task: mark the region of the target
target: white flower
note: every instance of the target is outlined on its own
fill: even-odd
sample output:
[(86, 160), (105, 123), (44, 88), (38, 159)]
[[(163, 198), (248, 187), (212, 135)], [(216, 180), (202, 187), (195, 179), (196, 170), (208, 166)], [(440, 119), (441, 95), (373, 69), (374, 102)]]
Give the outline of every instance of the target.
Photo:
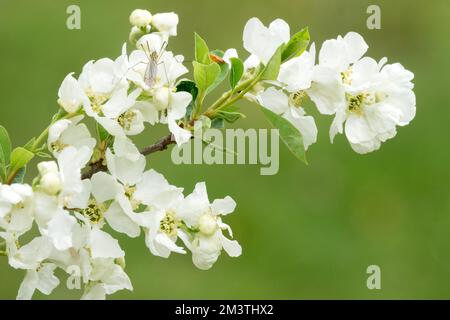
[(129, 20), (131, 25), (138, 27), (143, 27), (150, 24), (152, 20), (152, 17), (151, 13), (147, 10), (139, 9), (135, 9), (130, 15)]
[(179, 218), (186, 223), (186, 225), (192, 229), (199, 229), (194, 235), (192, 240), (188, 234), (183, 232), (179, 235), (188, 248), (191, 250), (194, 264), (200, 269), (205, 270), (210, 269), (217, 260), (223, 248), (231, 257), (236, 257), (241, 255), (242, 249), (237, 241), (228, 239), (223, 235), (222, 230), (227, 230), (232, 238), (232, 233), (231, 228), (226, 224), (222, 222), (221, 216), (227, 215), (233, 212), (236, 206), (235, 201), (230, 197), (215, 200), (210, 204), (207, 193), (205, 183), (201, 182), (196, 184), (193, 193), (186, 197), (180, 205), (178, 211)]
[(141, 89), (136, 89), (129, 94), (127, 88), (122, 88), (115, 91), (109, 100), (101, 107), (101, 115), (89, 112), (88, 114), (94, 117), (97, 122), (103, 126), (108, 133), (114, 136), (135, 135), (141, 133), (144, 129), (144, 116), (138, 108), (134, 108), (137, 97), (141, 94)]
[(151, 22), (154, 27), (160, 32), (165, 34), (169, 36), (176, 36), (177, 34), (177, 26), (179, 22), (179, 19), (177, 14), (173, 12), (168, 12), (170, 13), (159, 13), (154, 15)]
[(92, 262), (92, 270), (89, 276), (89, 282), (81, 299), (84, 300), (104, 300), (106, 296), (114, 293), (120, 290), (126, 289), (132, 291), (133, 289), (131, 282), (128, 276), (121, 267), (115, 263), (113, 259), (94, 259)]
[(317, 129), (313, 116), (307, 116), (302, 106), (302, 100), (304, 97), (302, 92), (298, 93), (298, 92), (287, 94), (282, 90), (278, 90), (273, 87), (270, 87), (263, 92), (259, 94), (258, 99), (260, 104), (275, 113), (281, 115), (296, 127), (301, 133), (305, 150), (307, 150), (310, 145), (316, 142), (317, 138)]
[(72, 146), (78, 149), (86, 145), (89, 149), (93, 149), (97, 141), (91, 136), (89, 131), (86, 125), (82, 123), (78, 123), (83, 119), (83, 116), (78, 116), (70, 119), (63, 119), (55, 122), (49, 129), (48, 142), (47, 140), (48, 147), (55, 157), (65, 148), (69, 146)]
[(0, 185), (0, 228), (3, 228), (5, 231), (17, 234), (18, 236), (26, 232), (31, 229), (33, 221), (33, 192), (30, 186), (24, 184)]
[[(147, 90), (151, 90), (152, 99), (138, 102), (134, 107), (139, 109), (146, 121), (152, 124), (160, 122), (167, 123), (178, 145), (185, 143), (190, 139), (191, 133), (187, 130), (180, 128), (177, 123), (178, 120), (184, 117), (187, 108), (193, 97), (188, 92), (176, 92), (176, 79), (188, 71), (181, 63), (183, 57), (179, 56), (174, 57), (171, 52), (164, 52), (161, 59), (161, 64), (158, 66), (158, 70), (153, 87), (149, 88), (145, 83), (145, 64), (138, 67), (128, 75), (129, 79)], [(130, 63), (148, 61), (143, 51), (136, 50), (130, 56)]]
[(319, 54), (319, 62), (314, 71), (312, 87), (308, 90), (308, 94), (322, 114), (335, 114), (338, 110), (342, 108), (345, 103), (344, 82), (349, 80), (351, 76), (351, 71), (350, 66), (358, 61), (367, 51), (368, 47), (361, 35), (350, 31), (343, 39), (340, 35), (337, 39), (328, 40), (324, 42)]
[(343, 108), (337, 111), (335, 119), (330, 130), (330, 136), (332, 140), (337, 132), (342, 133), (345, 121), (345, 134), (355, 152), (364, 154), (379, 149), (382, 143), (396, 135), (396, 126), (406, 126), (415, 116), (416, 104), (412, 81), (415, 75), (407, 70), (400, 63), (383, 66), (386, 61), (385, 58), (379, 63), (370, 58), (364, 58), (352, 65), (352, 77), (345, 86), (345, 104)]
[(359, 34), (350, 31), (346, 36), (324, 42), (319, 55), (319, 64), (314, 70), (311, 88), (306, 91), (322, 114), (336, 114), (330, 129), (330, 138), (332, 142), (337, 133), (343, 133), (345, 124), (345, 133), (352, 147), (356, 152), (364, 154), (379, 149), (382, 143), (396, 135), (396, 125), (405, 126), (415, 117), (415, 98), (412, 81), (414, 75), (399, 64), (382, 66), (386, 63), (386, 58), (378, 63), (369, 57), (362, 58), (368, 48), (367, 44)]
[(280, 19), (275, 20), (266, 28), (258, 18), (251, 18), (245, 25), (243, 36), (244, 48), (253, 55), (258, 58), (259, 61), (266, 65), (276, 51), (283, 43), (287, 43), (290, 39), (290, 29), (288, 24), (284, 21)]
[(73, 76), (73, 73), (71, 73), (66, 76), (61, 85), (58, 92), (58, 103), (66, 112), (70, 113), (74, 113), (78, 111), (81, 106), (89, 105), (89, 100), (79, 83)]
[(178, 206), (183, 199), (183, 189), (170, 185), (166, 179), (160, 174), (153, 170), (144, 173), (142, 179), (136, 186), (136, 190), (134, 194), (134, 198), (143, 204), (147, 205), (149, 212), (145, 230), (146, 238), (146, 243), (152, 254), (167, 258), (171, 252), (185, 253), (184, 249), (176, 245), (177, 238), (180, 231), (181, 223), (177, 215)]
[(303, 101), (307, 93), (311, 86), (313, 76), (315, 60), (315, 46), (312, 44), (310, 51), (306, 51), (298, 57), (293, 58), (282, 64), (277, 80), (273, 84), (280, 86), (285, 90), (280, 90), (270, 87), (257, 95), (256, 99), (260, 104), (277, 114), (281, 115), (295, 126), (301, 133), (305, 150), (317, 140), (317, 128), (313, 117), (307, 116), (303, 107)]
[(18, 300), (30, 300), (36, 289), (42, 293), (47, 295), (51, 294), (54, 289), (58, 286), (60, 282), (58, 278), (53, 274), (57, 266), (51, 263), (44, 263), (36, 269), (27, 271), (26, 275), (19, 289), (17, 297)]
[(19, 247), (18, 236), (14, 233), (0, 232), (0, 237), (4, 239), (6, 243), (8, 261), (11, 266), (16, 269), (20, 269), (33, 270), (37, 269), (42, 262), (49, 257), (53, 248), (50, 240), (44, 236), (37, 237), (25, 245)]

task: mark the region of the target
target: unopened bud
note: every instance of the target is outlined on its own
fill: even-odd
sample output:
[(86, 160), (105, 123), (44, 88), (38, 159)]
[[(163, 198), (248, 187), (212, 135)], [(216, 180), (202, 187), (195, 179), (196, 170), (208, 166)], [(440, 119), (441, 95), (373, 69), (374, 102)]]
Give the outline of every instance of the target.
[(215, 232), (217, 228), (217, 224), (216, 220), (212, 215), (208, 214), (205, 214), (199, 218), (199, 228), (200, 232), (208, 236), (213, 235)]
[(152, 20), (152, 16), (150, 12), (147, 10), (139, 9), (135, 9), (131, 14), (129, 18), (131, 25), (138, 27), (143, 27), (150, 24)]
[(40, 184), (41, 188), (47, 193), (51, 195), (54, 195), (58, 193), (61, 189), (61, 180), (59, 174), (54, 172), (48, 172), (41, 177)]

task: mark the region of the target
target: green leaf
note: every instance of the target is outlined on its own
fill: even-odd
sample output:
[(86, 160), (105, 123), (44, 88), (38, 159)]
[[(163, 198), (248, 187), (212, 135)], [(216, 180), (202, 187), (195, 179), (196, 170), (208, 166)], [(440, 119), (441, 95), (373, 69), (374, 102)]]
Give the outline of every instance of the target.
[(219, 84), (223, 82), (223, 81), (227, 76), (229, 71), (229, 67), (227, 63), (223, 64), (218, 64), (220, 68), (220, 72), (219, 74), (213, 83), (208, 88), (206, 92), (207, 94), (209, 93), (216, 88)]
[(36, 152), (36, 154), (38, 157), (50, 159), (53, 157), (47, 152), (41, 151), (37, 151), (39, 152)]
[(284, 46), (285, 45), (281, 45), (276, 51), (272, 57), (267, 64), (262, 73), (260, 80), (276, 80), (278, 76), (281, 64), (281, 56)]
[(195, 83), (196, 82), (194, 82), (190, 80), (183, 80), (179, 82), (176, 88), (178, 93), (179, 92), (181, 91), (190, 93), (192, 96), (192, 100), (195, 101), (198, 94), (198, 89)]
[(225, 108), (224, 108), (217, 112), (217, 117), (224, 119), (225, 121), (229, 123), (233, 123), (240, 119), (241, 118), (246, 118), (246, 117), (243, 113), (239, 112), (238, 113), (239, 108), (235, 106), (232, 105)]
[(96, 127), (97, 133), (101, 141), (104, 141), (108, 139), (110, 135), (106, 129), (98, 123), (96, 123)]
[[(229, 71), (229, 67), (227, 63), (218, 63), (218, 64), (220, 68), (221, 69), (219, 74), (215, 80), (208, 89), (207, 88), (206, 94), (208, 94), (216, 88), (219, 84), (223, 82), (223, 81), (227, 76)], [(225, 53), (221, 50), (214, 50), (209, 53), (216, 55), (220, 58), (222, 58), (224, 54)]]
[(20, 184), (24, 182), (24, 180), (26, 173), (26, 166), (24, 166), (18, 171), (13, 180), (12, 183), (20, 183)]
[(0, 178), (4, 181), (6, 180), (7, 172), (7, 168), (10, 162), (11, 144), (9, 136), (7, 130), (2, 126), (0, 126)]
[(8, 132), (7, 131), (3, 126), (0, 126), (0, 147), (3, 152), (4, 162), (7, 166), (10, 162), (11, 146), (11, 143)]
[(234, 57), (230, 59), (231, 64), (230, 83), (232, 89), (234, 89), (238, 83), (241, 79), (244, 72), (244, 65), (242, 61), (238, 58)]
[(300, 55), (305, 51), (309, 44), (310, 40), (310, 36), (308, 27), (306, 27), (298, 32), (290, 39), (282, 53), (281, 59), (283, 62), (291, 58), (296, 57)]
[(196, 99), (198, 95), (198, 91), (199, 91), (195, 83), (195, 82), (188, 80), (183, 80), (181, 81), (180, 81), (176, 88), (177, 88), (177, 92), (181, 91), (190, 93), (192, 97), (192, 99), (186, 110), (185, 118), (188, 122), (191, 118), (191, 114), (192, 114), (193, 107), (195, 104)]
[(221, 129), (225, 127), (224, 120), (225, 119), (221, 118), (218, 117), (211, 120), (211, 128)]
[(209, 49), (204, 39), (202, 39), (196, 32), (195, 35), (195, 60), (200, 63), (205, 64), (210, 64), (211, 60), (209, 56)]
[(26, 165), (33, 159), (34, 155), (33, 153), (26, 149), (22, 147), (18, 147), (13, 150), (11, 154), (11, 156), (10, 175), (16, 175), (19, 171), (22, 168)]
[(24, 146), (24, 148), (30, 151), (32, 150), (32, 146), (33, 147), (36, 140), (36, 137), (34, 137), (28, 141)]
[(261, 107), (266, 117), (274, 128), (278, 129), (280, 137), (285, 144), (288, 148), (298, 159), (307, 164), (306, 156), (304, 146), (303, 139), (301, 134), (289, 121), (282, 117), (263, 107)]
[(193, 61), (194, 71), (194, 78), (196, 83), (199, 90), (205, 92), (215, 81), (219, 75), (221, 71), (220, 66), (215, 62), (208, 65), (200, 63)]

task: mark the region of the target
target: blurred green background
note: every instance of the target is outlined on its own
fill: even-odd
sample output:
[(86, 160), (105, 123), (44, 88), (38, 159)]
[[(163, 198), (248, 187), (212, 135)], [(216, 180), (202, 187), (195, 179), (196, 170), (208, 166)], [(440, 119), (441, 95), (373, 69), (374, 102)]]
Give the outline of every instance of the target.
[[(417, 116), (410, 126), (400, 128), (396, 138), (384, 144), (380, 151), (364, 156), (354, 153), (343, 136), (339, 136), (333, 145), (327, 140), (331, 117), (318, 117), (319, 140), (308, 152), (310, 165), (306, 166), (294, 159), (285, 147), (281, 145), (280, 170), (276, 176), (259, 176), (259, 166), (172, 166), (169, 152), (152, 155), (149, 159), (150, 166), (163, 173), (171, 183), (184, 187), (190, 193), (196, 181), (206, 181), (211, 199), (231, 195), (238, 203), (237, 212), (227, 218), (244, 250), (241, 258), (232, 259), (223, 254), (213, 269), (207, 272), (196, 270), (189, 256), (174, 255), (167, 260), (151, 256), (142, 238), (129, 240), (119, 237), (127, 255), (127, 271), (134, 285), (134, 292), (123, 291), (111, 297), (117, 299), (200, 299), (228, 298), (263, 299), (309, 299), (450, 298), (450, 170), (446, 167), (450, 162), (448, 145), (450, 108), (449, 100), (450, 43), (447, 38), (450, 31), (450, 6), (447, 0), (420, 1), (402, 0), (393, 1), (269, 0), (188, 1), (182, 0), (126, 1), (0, 0), (0, 123), (9, 129), (14, 145), (21, 145), (44, 128), (57, 109), (56, 99), (59, 86), (66, 74), (73, 71), (79, 74), (84, 63), (92, 59), (118, 56), (129, 31), (128, 16), (134, 8), (148, 8), (152, 13), (174, 11), (180, 15), (179, 36), (171, 40), (170, 49), (192, 59), (194, 30), (202, 35), (212, 48), (236, 47), (243, 56), (242, 31), (246, 21), (255, 15), (267, 23), (278, 17), (286, 19), (293, 33), (308, 24), (313, 40), (319, 46), (326, 39), (351, 31), (361, 32), (370, 46), (369, 55), (377, 59), (387, 56), (391, 62), (400, 62), (416, 74)], [(14, 299), (24, 273), (11, 269), (4, 258), (0, 260), (0, 299)], [(269, 127), (256, 107), (247, 102), (243, 107), (248, 117), (237, 124), (242, 127)], [(382, 274), (382, 289), (371, 291), (366, 288), (366, 268), (371, 264), (380, 265)], [(75, 3), (81, 7), (82, 30), (66, 30), (66, 7)], [(368, 30), (366, 26), (368, 4), (378, 4), (382, 11), (382, 30)], [(138, 142), (142, 145), (153, 141), (165, 132), (162, 127), (146, 131)], [(78, 298), (81, 292), (68, 290), (61, 284), (50, 298)], [(37, 293), (36, 298), (48, 298)]]

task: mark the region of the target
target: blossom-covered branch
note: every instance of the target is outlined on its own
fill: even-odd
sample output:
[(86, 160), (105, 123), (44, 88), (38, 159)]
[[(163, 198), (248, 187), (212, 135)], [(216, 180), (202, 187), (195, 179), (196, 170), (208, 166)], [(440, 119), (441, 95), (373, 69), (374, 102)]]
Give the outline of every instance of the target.
[[(16, 298), (30, 300), (36, 290), (49, 295), (60, 282), (54, 271), (58, 268), (71, 275), (76, 270), (82, 284), (82, 299), (101, 299), (120, 290), (133, 290), (132, 283), (125, 271), (125, 254), (113, 233), (121, 233), (135, 239), (143, 232), (148, 250), (155, 256), (167, 258), (173, 253), (184, 254), (191, 253), (193, 264), (201, 270), (210, 269), (224, 250), (231, 258), (242, 255), (242, 247), (233, 237), (232, 228), (222, 220), (235, 211), (236, 203), (229, 195), (211, 202), (204, 182), (198, 182), (192, 192), (186, 194), (184, 189), (170, 184), (161, 173), (147, 167), (146, 155), (166, 149), (171, 144), (183, 145), (193, 139), (203, 139), (193, 134), (195, 129), (221, 128), (242, 118), (244, 114), (239, 105), (241, 98), (255, 102), (296, 157), (305, 161), (305, 153), (317, 140), (317, 127), (304, 102), (307, 98), (313, 101), (320, 114), (335, 116), (329, 131), (331, 142), (338, 133), (344, 133), (353, 149), (362, 154), (379, 149), (382, 143), (396, 136), (398, 126), (406, 126), (415, 116), (415, 99), (412, 80), (414, 75), (399, 63), (387, 64), (385, 57), (378, 62), (365, 56), (368, 46), (360, 34), (352, 32), (324, 42), (316, 59), (316, 45), (310, 42), (309, 29), (305, 28), (292, 35), (289, 25), (279, 18), (266, 26), (257, 18), (250, 19), (243, 29), (243, 45), (249, 56), (241, 60), (236, 49), (210, 50), (205, 40), (196, 33), (194, 39), (195, 58), (192, 79), (184, 78), (188, 72), (183, 57), (170, 51), (169, 39), (177, 35), (178, 15), (172, 12), (152, 15), (149, 11), (137, 9), (129, 16), (132, 27), (129, 38), (133, 49), (129, 54), (125, 43), (117, 59), (103, 58), (87, 62), (77, 77), (73, 71), (64, 78), (58, 92), (59, 109), (47, 129), (24, 145), (13, 149), (7, 130), (0, 126), (0, 236), (3, 240), (0, 255), (6, 256), (11, 267), (27, 271)], [(169, 133), (154, 144), (139, 151), (132, 138), (157, 124), (166, 125)], [(37, 164), (39, 174), (25, 183), (25, 173), (33, 158), (52, 158)], [(227, 79), (230, 88), (215, 101), (208, 101), (209, 94)], [(25, 237), (35, 226), (39, 235), (25, 243)], [(96, 133), (92, 135), (87, 125), (88, 121), (95, 125)], [(106, 224), (115, 232), (107, 232)]]

